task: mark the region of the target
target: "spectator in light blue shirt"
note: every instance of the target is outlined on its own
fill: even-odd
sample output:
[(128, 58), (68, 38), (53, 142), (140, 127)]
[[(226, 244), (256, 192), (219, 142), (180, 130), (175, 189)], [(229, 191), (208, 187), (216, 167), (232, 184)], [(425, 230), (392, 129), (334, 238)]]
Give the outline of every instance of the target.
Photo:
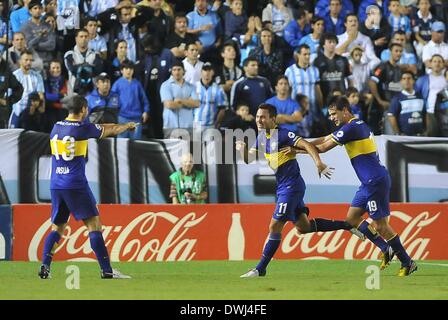
[(31, 15), (29, 11), (28, 6), (31, 1), (32, 0), (23, 0), (24, 6), (19, 9), (16, 10), (11, 13), (10, 18), (11, 28), (13, 33), (15, 33), (21, 31), (21, 28), (24, 23), (28, 21), (31, 17)]
[(295, 19), (290, 21), (285, 30), (284, 34), (284, 38), (293, 49), (298, 49), (301, 38), (312, 32), (310, 25), (306, 23), (306, 13), (303, 9), (299, 9), (295, 15)]
[(85, 22), (84, 27), (88, 32), (89, 34), (89, 39), (88, 48), (94, 51), (104, 60), (106, 60), (107, 56), (107, 44), (105, 38), (101, 36), (97, 33), (98, 24), (98, 20), (96, 18), (88, 17)]
[[(134, 72), (134, 65), (130, 60), (125, 60), (121, 65), (120, 69), (122, 73), (122, 77), (115, 82), (112, 87), (112, 91), (118, 94), (120, 98), (120, 109), (118, 119), (118, 123), (137, 122), (144, 124), (149, 121), (149, 103), (145, 92), (144, 91), (143, 87), (139, 81), (133, 78)], [(141, 139), (142, 135), (142, 126), (138, 126), (134, 131), (130, 131), (120, 134), (118, 137), (134, 139)]]
[(160, 90), (161, 100), (164, 106), (163, 117), (163, 125), (165, 137), (169, 137), (172, 130), (178, 128), (192, 128), (193, 124), (193, 109), (199, 107), (200, 103), (197, 96), (194, 86), (184, 80), (184, 65), (180, 62), (175, 62), (172, 67), (171, 72), (171, 77), (163, 83)]

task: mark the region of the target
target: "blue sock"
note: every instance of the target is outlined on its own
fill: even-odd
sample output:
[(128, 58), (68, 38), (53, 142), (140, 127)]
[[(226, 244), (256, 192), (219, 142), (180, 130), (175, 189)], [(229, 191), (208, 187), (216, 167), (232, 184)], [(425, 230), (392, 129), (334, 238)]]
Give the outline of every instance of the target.
[(57, 246), (57, 244), (61, 238), (61, 235), (56, 231), (51, 231), (47, 237), (46, 238), (44, 243), (44, 247), (42, 259), (42, 264), (47, 265), (45, 266), (50, 267), (52, 260), (54, 252)]
[(356, 228), (360, 231), (383, 252), (387, 252), (385, 251), (387, 250), (389, 245), (387, 243), (378, 233), (373, 227), (371, 227), (369, 223), (365, 220)]
[(402, 267), (406, 267), (410, 265), (411, 261), (410, 257), (407, 253), (402, 244), (398, 235), (397, 233), (392, 239), (388, 240), (388, 244), (391, 246), (399, 260), (400, 260)]
[(269, 239), (267, 243), (264, 248), (262, 257), (256, 268), (259, 272), (263, 273), (267, 267), (267, 266), (274, 255), (280, 244), (281, 240), (281, 233), (272, 233), (269, 235)]
[(99, 263), (100, 267), (103, 272), (107, 272), (110, 273), (112, 272), (112, 268), (110, 264), (109, 256), (104, 241), (102, 234), (102, 232), (98, 231), (94, 231), (89, 233), (89, 235), (91, 247), (95, 254)]
[(311, 228), (312, 232), (316, 232), (323, 231), (321, 232), (340, 230), (350, 230), (352, 227), (346, 221), (332, 220), (324, 219), (320, 218), (317, 218), (310, 220)]

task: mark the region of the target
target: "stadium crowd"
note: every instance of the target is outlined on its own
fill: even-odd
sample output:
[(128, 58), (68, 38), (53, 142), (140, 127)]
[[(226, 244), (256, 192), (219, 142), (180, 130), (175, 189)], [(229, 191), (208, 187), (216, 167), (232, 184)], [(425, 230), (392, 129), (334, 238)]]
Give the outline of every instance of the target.
[(86, 97), (90, 113), (89, 120), (94, 123), (123, 123), (131, 121), (143, 123), (134, 133), (125, 132), (121, 136), (135, 139), (162, 138), (177, 128), (192, 128), (196, 123), (205, 128), (255, 128), (254, 117), (258, 105), (266, 101), (277, 108), (279, 125), (308, 138), (328, 134), (332, 128), (328, 120), (327, 105), (334, 96), (345, 95), (349, 100), (354, 114), (368, 123), (375, 134), (392, 134), (448, 137), (448, 46), (447, 42), (448, 0), (255, 0), (142, 0), (36, 0), (0, 1), (0, 128), (21, 128), (49, 133), (54, 123), (66, 117), (64, 98), (75, 93)]

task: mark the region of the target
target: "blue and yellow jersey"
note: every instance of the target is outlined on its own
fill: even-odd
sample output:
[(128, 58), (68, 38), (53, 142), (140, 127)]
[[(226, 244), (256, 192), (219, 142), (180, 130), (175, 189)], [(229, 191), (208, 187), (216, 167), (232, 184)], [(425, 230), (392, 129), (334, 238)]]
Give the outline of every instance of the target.
[(278, 151), (285, 146), (293, 146), (302, 138), (289, 130), (281, 128), (277, 128), (268, 133), (265, 131), (260, 132), (254, 145), (250, 150), (263, 151), (270, 167), (274, 170), (277, 183), (277, 194), (295, 192), (304, 188), (303, 180), (300, 174), (300, 169), (295, 155), (286, 155)]
[(377, 149), (374, 139), (374, 136), (370, 129), (365, 122), (356, 118), (352, 118), (348, 123), (344, 125), (337, 131), (331, 135), (332, 140), (339, 145), (344, 145), (356, 173), (359, 179), (362, 183), (370, 183), (387, 175), (387, 170), (381, 163), (378, 156)]
[(67, 118), (65, 120), (57, 122), (54, 126), (50, 136), (50, 141), (52, 157), (51, 181), (50, 186), (51, 189), (77, 189), (84, 188), (87, 184), (87, 180), (85, 174), (85, 159), (87, 154), (88, 138), (101, 138), (104, 129), (100, 126)]

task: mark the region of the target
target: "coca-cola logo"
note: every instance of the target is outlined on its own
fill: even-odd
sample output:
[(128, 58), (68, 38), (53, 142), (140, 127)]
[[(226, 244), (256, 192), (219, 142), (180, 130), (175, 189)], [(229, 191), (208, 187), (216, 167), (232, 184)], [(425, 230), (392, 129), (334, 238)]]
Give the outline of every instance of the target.
[[(373, 243), (367, 240), (363, 242), (357, 237), (353, 235), (347, 240), (347, 233), (343, 230), (328, 232), (322, 232), (300, 235), (293, 227), (284, 237), (281, 246), (281, 250), (285, 255), (298, 250), (307, 258), (326, 259), (339, 250), (344, 250), (343, 259), (379, 259), (380, 251)], [(429, 212), (425, 211), (414, 217), (403, 212), (399, 211), (392, 211), (391, 216), (395, 218), (392, 224), (397, 223), (396, 219), (406, 224), (405, 228), (400, 234), (401, 241), (412, 258), (418, 260), (427, 258), (430, 253), (428, 249), (431, 239), (426, 237), (419, 236), (424, 228), (430, 225), (436, 221), (442, 212), (439, 212), (431, 216)]]
[[(168, 212), (148, 212), (141, 214), (124, 226), (119, 225), (111, 226), (103, 226), (103, 235), (106, 245), (110, 252), (111, 261), (190, 261), (196, 256), (195, 247), (197, 239), (188, 238), (188, 231), (203, 222), (207, 215), (207, 212), (198, 218), (196, 212), (190, 212), (182, 217), (178, 217)], [(72, 257), (69, 261), (90, 261), (95, 260), (90, 244), (87, 227), (82, 226), (77, 229), (68, 226), (57, 248), (55, 253), (63, 251)], [(44, 237), (51, 228), (51, 221), (47, 219), (38, 229), (32, 239), (28, 248), (28, 257), (30, 261), (38, 261), (38, 252), (42, 248)], [(156, 228), (162, 224), (168, 224), (169, 231), (162, 238)]]

